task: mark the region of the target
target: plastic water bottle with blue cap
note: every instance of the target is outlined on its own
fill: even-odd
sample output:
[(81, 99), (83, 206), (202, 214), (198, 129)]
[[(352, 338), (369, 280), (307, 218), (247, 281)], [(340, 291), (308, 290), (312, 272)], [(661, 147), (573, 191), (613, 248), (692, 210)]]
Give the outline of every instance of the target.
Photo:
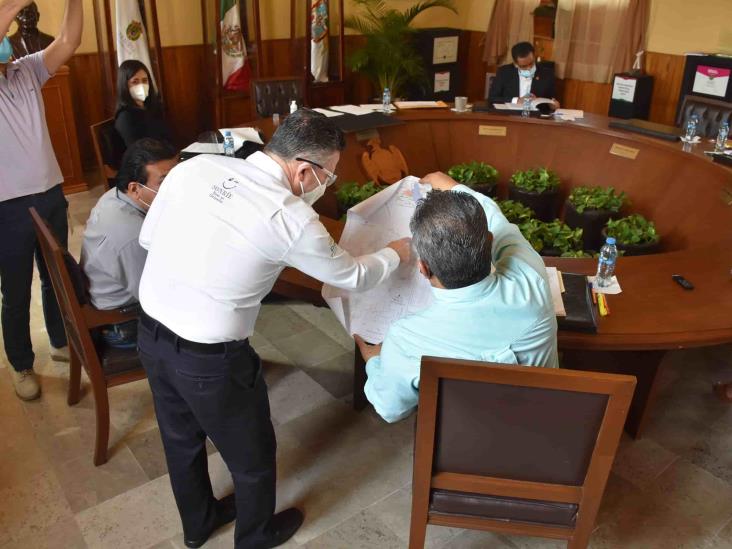
[(726, 144), (729, 133), (729, 124), (726, 120), (720, 124), (715, 146), (715, 152), (722, 152), (726, 149)]
[(689, 118), (685, 130), (685, 141), (690, 142), (692, 141), (696, 134), (699, 119), (697, 114), (692, 114)]
[(391, 111), (391, 91), (389, 87), (385, 87), (383, 91), (382, 100), (382, 110), (384, 114), (389, 114)]
[(618, 254), (615, 237), (607, 237), (606, 242), (602, 247), (600, 251), (598, 265), (597, 274), (595, 280), (595, 285), (598, 287), (606, 287), (611, 285)]
[(521, 113), (523, 117), (529, 117), (530, 115), (531, 110), (532, 106), (532, 100), (530, 96), (526, 96), (521, 99), (522, 105), (522, 113)]
[(224, 139), (224, 152), (225, 156), (230, 157), (235, 157), (235, 149), (234, 140), (232, 135), (230, 131), (226, 131)]

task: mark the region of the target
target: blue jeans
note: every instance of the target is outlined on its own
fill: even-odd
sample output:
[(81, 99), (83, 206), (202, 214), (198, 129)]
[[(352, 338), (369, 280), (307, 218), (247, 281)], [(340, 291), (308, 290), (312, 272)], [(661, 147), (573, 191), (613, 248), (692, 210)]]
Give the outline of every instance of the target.
[(34, 358), (30, 334), (30, 305), (34, 257), (40, 274), (43, 311), (47, 332), (52, 346), (56, 348), (64, 347), (67, 343), (65, 331), (57, 300), (36, 237), (28, 209), (33, 206), (48, 223), (61, 246), (66, 247), (68, 235), (67, 210), (68, 205), (60, 184), (45, 192), (0, 202), (0, 287), (2, 294), (2, 309), (1, 320), (5, 351), (9, 362), (16, 371), (33, 368)]

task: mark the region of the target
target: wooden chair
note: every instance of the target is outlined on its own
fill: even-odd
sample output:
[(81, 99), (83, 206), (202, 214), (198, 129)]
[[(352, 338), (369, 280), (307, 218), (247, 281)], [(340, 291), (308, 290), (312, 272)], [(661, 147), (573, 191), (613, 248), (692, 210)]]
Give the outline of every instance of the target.
[(409, 549), (423, 548), (427, 524), (519, 534), (567, 540), (570, 549), (586, 547), (592, 531), (636, 383), (635, 377), (554, 369), (534, 368), (425, 357), (422, 361), (414, 465), (410, 539)]
[(250, 85), (250, 94), (254, 118), (270, 118), (274, 113), (283, 114), (289, 113), (290, 101), (295, 100), (299, 106), (303, 106), (305, 100), (303, 79), (298, 77), (278, 77), (274, 78), (252, 78)]
[(110, 188), (115, 185), (113, 184), (125, 150), (125, 146), (121, 138), (114, 127), (114, 119), (106, 119), (106, 120), (90, 126), (91, 133), (98, 165), (102, 175), (106, 180)]
[(714, 138), (717, 136), (721, 123), (725, 121), (729, 124), (732, 124), (732, 103), (694, 95), (685, 95), (681, 108), (678, 113), (676, 122), (679, 127), (684, 129), (688, 120), (692, 114), (696, 114), (699, 118), (699, 122), (697, 128), (697, 134), (703, 138)]
[(61, 311), (70, 349), (70, 378), (67, 401), (69, 405), (74, 405), (80, 401), (81, 371), (82, 365), (90, 380), (95, 403), (96, 419), (96, 436), (94, 456), (94, 464), (98, 466), (107, 462), (110, 419), (109, 414), (108, 388), (146, 378), (135, 349), (113, 349), (94, 342), (91, 331), (102, 326), (135, 320), (136, 314), (116, 310), (104, 311), (96, 309), (87, 301), (85, 279), (81, 268), (69, 252), (60, 246), (48, 226), (32, 206), (29, 210), (44, 260), (47, 266)]

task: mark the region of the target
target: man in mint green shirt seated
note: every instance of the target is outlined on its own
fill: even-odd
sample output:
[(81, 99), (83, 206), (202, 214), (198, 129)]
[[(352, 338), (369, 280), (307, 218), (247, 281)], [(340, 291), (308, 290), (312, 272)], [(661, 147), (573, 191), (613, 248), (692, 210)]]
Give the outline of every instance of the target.
[[(514, 224), (509, 223), (493, 200), (457, 183), (444, 173), (433, 173), (421, 180), (432, 185), (433, 191), (418, 205), (410, 224), (420, 272), (431, 282), (434, 299), (432, 305), (421, 312), (402, 318), (391, 325), (382, 344), (371, 346), (356, 335), (355, 339), (365, 360), (368, 378), (365, 387), (366, 396), (381, 416), (388, 422), (395, 422), (408, 416), (417, 407), (421, 357), (433, 356), (545, 367), (557, 367), (557, 325), (544, 262)], [(491, 261), (496, 267), (491, 274)]]

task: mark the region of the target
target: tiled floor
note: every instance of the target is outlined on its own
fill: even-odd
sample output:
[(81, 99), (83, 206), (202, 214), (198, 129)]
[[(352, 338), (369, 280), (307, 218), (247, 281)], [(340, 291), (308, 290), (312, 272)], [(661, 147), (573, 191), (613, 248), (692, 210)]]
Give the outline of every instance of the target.
[[(32, 315), (33, 338), (44, 392), (40, 400), (26, 404), (14, 397), (3, 353), (0, 366), (0, 548), (183, 548), (180, 524), (171, 492), (147, 381), (111, 389), (111, 460), (101, 468), (92, 466), (94, 412), (86, 378), (86, 394), (76, 407), (66, 406), (67, 365), (50, 362), (36, 284)], [(303, 304), (265, 304), (252, 341), (259, 354), (271, 364), (266, 374), (278, 442), (278, 507), (297, 505), (305, 510), (306, 522), (287, 547), (326, 549), (385, 549), (406, 547), (408, 537), (413, 418), (390, 426), (370, 411), (355, 414), (350, 407), (353, 343), (328, 311)], [(732, 548), (732, 407), (718, 402), (710, 395), (711, 380), (732, 378), (732, 346), (670, 352), (664, 362), (662, 391), (644, 439), (636, 441), (624, 438), (609, 482), (591, 548)], [(428, 548), (530, 548), (563, 546), (544, 540), (429, 527)], [(101, 190), (70, 196), (72, 225), (71, 250), (78, 257), (84, 221)], [(209, 464), (217, 495), (229, 494), (233, 485), (219, 454), (211, 446)], [(232, 547), (232, 526), (214, 536), (206, 548)]]

